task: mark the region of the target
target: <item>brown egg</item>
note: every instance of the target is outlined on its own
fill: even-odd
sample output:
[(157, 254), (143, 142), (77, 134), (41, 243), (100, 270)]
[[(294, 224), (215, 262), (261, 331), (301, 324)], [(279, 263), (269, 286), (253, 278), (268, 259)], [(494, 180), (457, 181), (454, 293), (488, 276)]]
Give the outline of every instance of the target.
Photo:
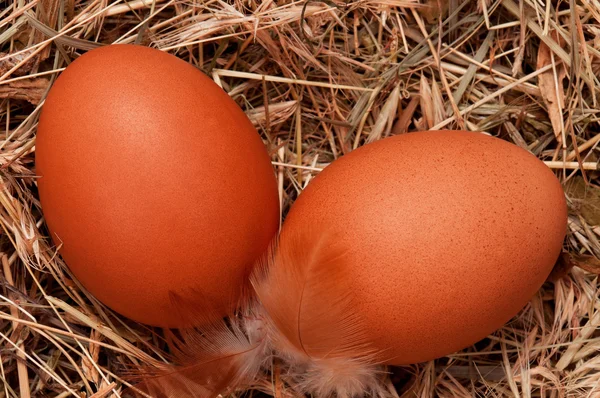
[(312, 181), (293, 206), (284, 224), (279, 246), (279, 258), (269, 276), (272, 283), (302, 286), (287, 292), (299, 291), (298, 298), (267, 288), (259, 292), (266, 308), (283, 334), (303, 352), (315, 356), (349, 356), (360, 353), (363, 342), (377, 351), (376, 360), (391, 364), (417, 363), (452, 353), (476, 342), (500, 327), (521, 310), (541, 286), (551, 271), (561, 249), (566, 230), (566, 203), (561, 185), (551, 171), (533, 155), (510, 143), (478, 133), (454, 131), (407, 133), (362, 147), (334, 162)]
[(37, 134), (36, 161), (39, 191), (45, 219), (53, 239), (66, 263), (83, 285), (101, 301), (116, 311), (137, 321), (160, 326), (178, 326), (184, 314), (171, 306), (170, 291), (184, 299), (201, 296), (223, 313), (240, 291), (255, 259), (261, 255), (278, 229), (279, 209), (277, 185), (268, 154), (257, 132), (239, 107), (222, 89), (195, 67), (173, 56), (154, 49), (130, 45), (112, 45), (91, 51), (75, 60), (56, 80), (43, 107)]

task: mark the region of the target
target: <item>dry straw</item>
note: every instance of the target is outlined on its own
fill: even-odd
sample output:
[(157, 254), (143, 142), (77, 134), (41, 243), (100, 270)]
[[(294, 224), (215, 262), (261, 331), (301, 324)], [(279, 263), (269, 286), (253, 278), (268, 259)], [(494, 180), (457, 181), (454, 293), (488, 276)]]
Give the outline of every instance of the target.
[[(531, 151), (553, 168), (566, 186), (570, 211), (565, 253), (548, 282), (515, 319), (477, 345), (433, 362), (389, 370), (389, 393), (402, 397), (600, 397), (600, 307), (598, 278), (600, 249), (600, 191), (594, 184), (598, 182), (600, 34), (600, 2), (592, 0), (425, 0), (284, 1), (222, 0), (5, 0), (0, 2), (0, 361), (0, 397), (119, 397), (124, 385), (119, 373), (126, 366), (161, 362), (162, 333), (120, 318), (95, 301), (71, 276), (47, 238), (35, 187), (34, 151), (37, 119), (48, 88), (59, 72), (84, 51), (112, 42), (145, 44), (175, 54), (211, 75), (244, 109), (270, 148), (285, 211), (314, 175), (334, 159), (363, 144), (393, 134), (432, 128), (462, 128), (492, 133)], [(281, 380), (276, 362), (270, 372), (256, 382), (256, 391), (279, 397), (296, 396)]]

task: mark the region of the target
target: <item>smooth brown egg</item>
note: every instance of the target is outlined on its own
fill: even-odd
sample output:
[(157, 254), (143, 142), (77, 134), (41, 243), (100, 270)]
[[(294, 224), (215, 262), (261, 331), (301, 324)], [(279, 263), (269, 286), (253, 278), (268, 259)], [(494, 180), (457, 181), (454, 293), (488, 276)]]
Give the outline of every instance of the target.
[[(375, 360), (390, 364), (405, 364), (421, 362), (449, 354), (475, 343), (503, 325), (521, 310), (541, 286), (551, 271), (560, 252), (566, 231), (567, 208), (561, 184), (550, 170), (532, 154), (510, 143), (478, 133), (454, 131), (402, 134), (366, 145), (335, 161), (312, 181), (294, 204), (284, 223), (279, 245), (279, 258), (269, 277), (272, 282), (287, 280), (302, 286), (299, 299), (287, 299), (288, 295), (270, 293), (268, 286), (260, 293), (265, 307), (288, 340), (312, 356), (349, 356), (360, 353), (366, 344), (376, 351)], [(288, 301), (301, 303), (283, 311)]]
[(36, 158), (39, 192), (44, 214), (51, 236), (68, 266), (85, 287), (107, 306), (128, 317), (146, 324), (177, 327), (186, 314), (173, 308), (170, 292), (176, 293), (183, 300), (201, 297), (218, 311), (225, 312), (241, 290), (253, 263), (263, 252), (279, 228), (279, 201), (276, 181), (267, 151), (257, 132), (236, 103), (219, 87), (198, 69), (174, 56), (153, 49), (130, 45), (112, 45), (88, 52), (71, 63), (55, 82), (43, 107), (37, 134)]

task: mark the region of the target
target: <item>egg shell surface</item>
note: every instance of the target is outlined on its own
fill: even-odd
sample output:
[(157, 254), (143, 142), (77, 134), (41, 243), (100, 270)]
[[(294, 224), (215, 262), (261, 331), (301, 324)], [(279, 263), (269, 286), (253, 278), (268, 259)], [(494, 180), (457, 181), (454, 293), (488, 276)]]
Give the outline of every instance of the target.
[(257, 132), (238, 105), (215, 83), (194, 66), (162, 51), (134, 45), (111, 45), (90, 51), (75, 60), (56, 80), (44, 104), (38, 128), (36, 146), (36, 166), (40, 199), (50, 234), (66, 263), (81, 283), (103, 303), (125, 316), (147, 324), (168, 327), (179, 327), (187, 315), (173, 307), (172, 292), (182, 301), (200, 298), (216, 312), (226, 312), (239, 294), (253, 263), (263, 252), (277, 231), (279, 224), (279, 201), (276, 181), (267, 151)]
[[(303, 351), (315, 356), (332, 356), (341, 345), (346, 356), (352, 354), (352, 340), (366, 336), (379, 361), (390, 364), (407, 364), (425, 361), (449, 354), (475, 343), (503, 325), (521, 310), (541, 286), (551, 271), (560, 252), (566, 231), (567, 207), (561, 184), (551, 171), (532, 154), (508, 142), (479, 133), (458, 131), (430, 131), (399, 135), (366, 145), (336, 160), (317, 176), (300, 195), (285, 220), (279, 244), (280, 252), (301, 253), (302, 261), (283, 261), (272, 270), (272, 280), (298, 266), (311, 266), (321, 276), (307, 282), (299, 308), (289, 308), (299, 316), (286, 316), (278, 300), (265, 300), (266, 308), (276, 314), (276, 322)], [(351, 297), (352, 303), (345, 312), (354, 312), (355, 319), (350, 322), (334, 305), (344, 305), (344, 300), (337, 301), (332, 292), (338, 297)], [(338, 321), (314, 322), (324, 317), (321, 311), (339, 317)], [(319, 264), (319, 257), (336, 259)], [(329, 273), (336, 281), (325, 281)], [(332, 345), (325, 347), (323, 341), (330, 341)], [(319, 331), (319, 323), (327, 326)]]

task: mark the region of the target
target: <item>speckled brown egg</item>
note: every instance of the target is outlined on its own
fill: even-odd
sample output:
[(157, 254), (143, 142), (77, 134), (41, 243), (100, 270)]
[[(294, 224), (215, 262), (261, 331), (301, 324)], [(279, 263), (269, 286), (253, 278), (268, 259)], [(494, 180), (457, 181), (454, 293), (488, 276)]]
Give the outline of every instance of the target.
[(238, 105), (217, 85), (194, 66), (161, 51), (134, 45), (112, 45), (90, 51), (70, 64), (55, 82), (43, 107), (36, 139), (36, 165), (40, 198), (50, 234), (69, 268), (82, 284), (101, 301), (116, 311), (137, 321), (160, 326), (179, 326), (187, 313), (172, 307), (171, 292), (180, 295), (180, 301), (202, 297), (203, 303), (210, 303), (211, 311), (224, 312), (240, 292), (253, 263), (263, 252), (279, 227), (279, 203), (276, 181), (267, 151), (259, 135)]
[(473, 344), (499, 328), (521, 310), (541, 286), (551, 271), (561, 249), (566, 230), (567, 209), (561, 184), (550, 170), (532, 154), (508, 142), (479, 133), (453, 131), (402, 134), (366, 145), (335, 161), (311, 182), (292, 207), (284, 224), (278, 253), (288, 253), (277, 261), (270, 277), (273, 281), (284, 280), (283, 275), (294, 274), (295, 281), (303, 278), (300, 305), (289, 310), (295, 315), (286, 316), (282, 308), (287, 299), (274, 300), (268, 292), (262, 292), (265, 306), (286, 336), (306, 353), (330, 357), (335, 353), (348, 356), (360, 351), (357, 343), (366, 342), (377, 352), (376, 359), (389, 364), (417, 363), (449, 354)]

